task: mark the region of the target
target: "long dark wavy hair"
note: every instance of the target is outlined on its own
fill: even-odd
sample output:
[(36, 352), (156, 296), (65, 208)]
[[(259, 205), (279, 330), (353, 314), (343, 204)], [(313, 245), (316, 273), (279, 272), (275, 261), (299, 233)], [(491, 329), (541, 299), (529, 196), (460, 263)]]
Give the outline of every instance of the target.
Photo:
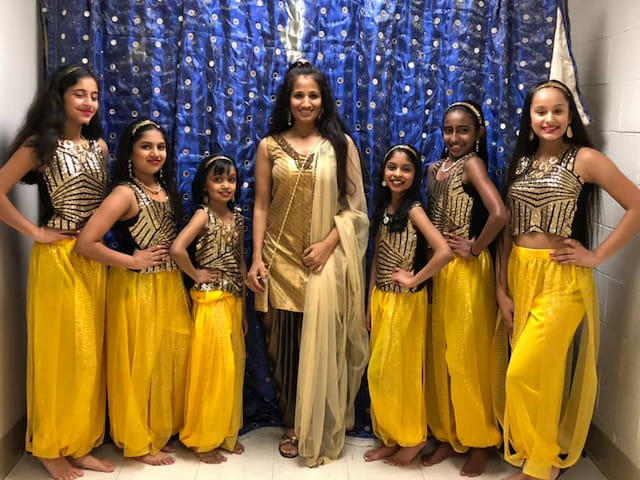
[[(577, 147), (594, 147), (591, 141), (578, 111), (575, 100), (568, 87), (562, 82), (555, 80), (551, 80), (540, 83), (529, 90), (525, 98), (519, 132), (513, 156), (508, 169), (503, 194), (505, 201), (510, 187), (515, 180), (529, 171), (531, 163), (522, 173), (516, 174), (517, 167), (521, 158), (534, 156), (539, 146), (539, 140), (531, 128), (531, 106), (533, 98), (539, 89), (546, 88), (555, 88), (562, 93), (568, 103), (571, 120), (569, 125), (573, 133), (572, 137), (568, 137), (565, 131), (563, 138), (564, 142)], [(591, 229), (592, 222), (596, 221), (600, 210), (600, 189), (594, 183), (585, 183), (579, 195), (577, 209), (572, 227), (572, 233), (571, 237), (581, 242), (585, 247), (590, 248), (593, 240)], [(528, 138), (532, 135), (533, 139)]]
[[(72, 65), (60, 67), (48, 77), (46, 81), (36, 94), (27, 112), (25, 120), (12, 142), (8, 152), (10, 157), (23, 145), (33, 148), (37, 159), (41, 166), (48, 165), (53, 158), (58, 140), (64, 138), (65, 123), (66, 119), (64, 100), (64, 94), (82, 78), (90, 77), (99, 83), (91, 71), (83, 67)], [(81, 134), (84, 138), (95, 140), (101, 138), (102, 130), (98, 109), (88, 124), (82, 126)], [(26, 183), (32, 184), (38, 182), (38, 176), (33, 171), (27, 173), (21, 180)]]
[(214, 175), (230, 174), (231, 170), (234, 170), (236, 174), (236, 189), (232, 202), (238, 202), (240, 195), (240, 188), (239, 186), (241, 182), (238, 169), (234, 160), (230, 157), (222, 153), (217, 153), (204, 158), (199, 165), (192, 184), (192, 197), (195, 204), (204, 205), (207, 203), (207, 194), (206, 187), (208, 174), (212, 171)]
[[(469, 238), (477, 238), (480, 234), (488, 218), (488, 212), (477, 191), (472, 184), (467, 184), (463, 186), (465, 192), (475, 198), (471, 213), (471, 223), (469, 233)], [(468, 100), (455, 102), (449, 106), (445, 112), (445, 119), (448, 114), (455, 111), (459, 111), (467, 115), (473, 123), (476, 132), (485, 127), (485, 119), (480, 105), (474, 101)], [(483, 161), (486, 169), (488, 162), (488, 152), (486, 136), (486, 132), (478, 139), (478, 147), (475, 152)], [(447, 150), (445, 146), (442, 156), (443, 160), (447, 158)]]
[(152, 120), (141, 118), (129, 124), (122, 132), (116, 152), (116, 158), (113, 170), (112, 187), (132, 180), (129, 173), (129, 165), (135, 144), (142, 136), (146, 132), (154, 129), (160, 132), (164, 139), (166, 146), (166, 160), (160, 171), (156, 176), (156, 180), (167, 192), (174, 209), (175, 217), (178, 222), (183, 221), (184, 209), (176, 186), (175, 171), (175, 162), (168, 138), (167, 134), (161, 126)]
[(289, 121), (290, 109), (290, 98), (295, 80), (302, 75), (307, 75), (313, 78), (319, 86), (322, 102), (322, 111), (316, 122), (319, 133), (330, 142), (335, 151), (337, 166), (337, 183), (340, 196), (344, 197), (347, 193), (347, 162), (348, 146), (345, 136), (348, 132), (336, 109), (335, 102), (327, 81), (326, 77), (322, 71), (305, 60), (299, 60), (291, 64), (278, 91), (272, 117), (272, 123), (269, 130), (269, 135), (279, 134), (290, 129)]
[[(423, 172), (421, 156), (413, 146), (406, 144), (399, 144), (392, 147), (385, 153), (377, 180), (374, 202), (374, 211), (370, 227), (370, 231), (375, 237), (381, 224), (385, 211), (391, 202), (391, 192), (388, 186), (383, 186), (384, 172), (387, 162), (398, 152), (405, 153), (413, 165), (415, 172), (413, 181), (410, 187), (406, 190), (396, 211), (391, 217), (388, 226), (390, 232), (400, 232), (405, 228), (409, 219), (409, 208), (416, 203), (422, 203), (421, 187)], [(416, 231), (417, 237), (417, 243), (413, 266), (413, 271), (417, 272), (423, 268), (427, 261), (427, 243), (420, 231)], [(423, 288), (427, 282), (423, 282), (417, 289)]]

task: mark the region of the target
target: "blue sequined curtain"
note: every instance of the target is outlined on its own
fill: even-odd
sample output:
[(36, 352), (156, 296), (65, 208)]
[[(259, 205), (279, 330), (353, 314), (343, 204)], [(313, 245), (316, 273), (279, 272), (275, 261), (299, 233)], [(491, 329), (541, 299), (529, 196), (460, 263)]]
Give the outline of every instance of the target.
[[(290, 59), (301, 54), (327, 72), (340, 111), (362, 153), (372, 179), (376, 176), (384, 151), (392, 144), (400, 142), (417, 145), (427, 164), (439, 158), (443, 146), (440, 127), (447, 104), (467, 98), (481, 103), (487, 122), (490, 175), (499, 178), (514, 144), (521, 108), (528, 86), (548, 78), (559, 0), (385, 0), (73, 0), (40, 0), (47, 47), (46, 55), (49, 72), (62, 64), (81, 63), (93, 69), (100, 81), (103, 124), (111, 152), (115, 150), (118, 135), (131, 120), (146, 115), (168, 128), (178, 162), (179, 184), (186, 206), (190, 207), (190, 184), (201, 155), (222, 150), (238, 160), (243, 183), (240, 203), (247, 220), (247, 247), (250, 243), (254, 150), (266, 132), (275, 96)], [(273, 383), (269, 377), (262, 329), (252, 316), (247, 340), (248, 356), (245, 384), (245, 429), (279, 423)], [(362, 391), (359, 400), (356, 432), (368, 432), (367, 395)]]

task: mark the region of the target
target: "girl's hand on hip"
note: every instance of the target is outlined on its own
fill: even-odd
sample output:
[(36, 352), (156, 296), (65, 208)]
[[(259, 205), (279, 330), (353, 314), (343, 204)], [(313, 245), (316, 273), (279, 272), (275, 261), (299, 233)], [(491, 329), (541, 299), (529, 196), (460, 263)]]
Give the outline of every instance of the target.
[(574, 239), (566, 239), (562, 241), (563, 247), (556, 249), (551, 252), (551, 256), (552, 260), (561, 265), (574, 265), (584, 267), (595, 267), (600, 263), (595, 252), (592, 250), (586, 248), (578, 241)]

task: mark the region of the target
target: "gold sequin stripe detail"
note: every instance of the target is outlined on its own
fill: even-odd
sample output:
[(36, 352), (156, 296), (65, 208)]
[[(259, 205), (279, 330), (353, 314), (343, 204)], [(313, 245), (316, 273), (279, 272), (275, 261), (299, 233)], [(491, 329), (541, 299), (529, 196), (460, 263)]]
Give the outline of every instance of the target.
[(441, 180), (436, 179), (437, 174), (443, 163), (442, 160), (435, 165), (434, 173), (429, 182), (429, 200), (427, 209), (430, 220), (441, 233), (453, 233), (465, 237), (469, 235), (471, 216), (474, 200), (464, 189), (464, 185), (462, 181), (463, 163), (459, 164), (449, 176)]
[(396, 267), (404, 268), (408, 271), (412, 270), (417, 244), (417, 235), (409, 219), (407, 225), (401, 232), (390, 232), (388, 226), (382, 225), (379, 230), (379, 235), (378, 254), (376, 266), (376, 287), (382, 291), (398, 293), (403, 293), (417, 291), (414, 289), (408, 289), (394, 283), (391, 279), (391, 275)]

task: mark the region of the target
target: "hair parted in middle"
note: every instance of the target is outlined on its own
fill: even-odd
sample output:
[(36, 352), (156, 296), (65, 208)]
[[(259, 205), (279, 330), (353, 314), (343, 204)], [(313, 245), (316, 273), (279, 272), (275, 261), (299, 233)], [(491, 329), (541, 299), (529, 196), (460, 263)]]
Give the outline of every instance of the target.
[(198, 205), (205, 205), (207, 202), (207, 194), (206, 187), (208, 174), (211, 172), (216, 175), (230, 174), (232, 170), (236, 175), (236, 190), (233, 198), (233, 202), (237, 202), (240, 197), (240, 175), (235, 162), (230, 156), (222, 153), (218, 153), (206, 157), (201, 161), (196, 172), (192, 185), (192, 194), (193, 202)]

